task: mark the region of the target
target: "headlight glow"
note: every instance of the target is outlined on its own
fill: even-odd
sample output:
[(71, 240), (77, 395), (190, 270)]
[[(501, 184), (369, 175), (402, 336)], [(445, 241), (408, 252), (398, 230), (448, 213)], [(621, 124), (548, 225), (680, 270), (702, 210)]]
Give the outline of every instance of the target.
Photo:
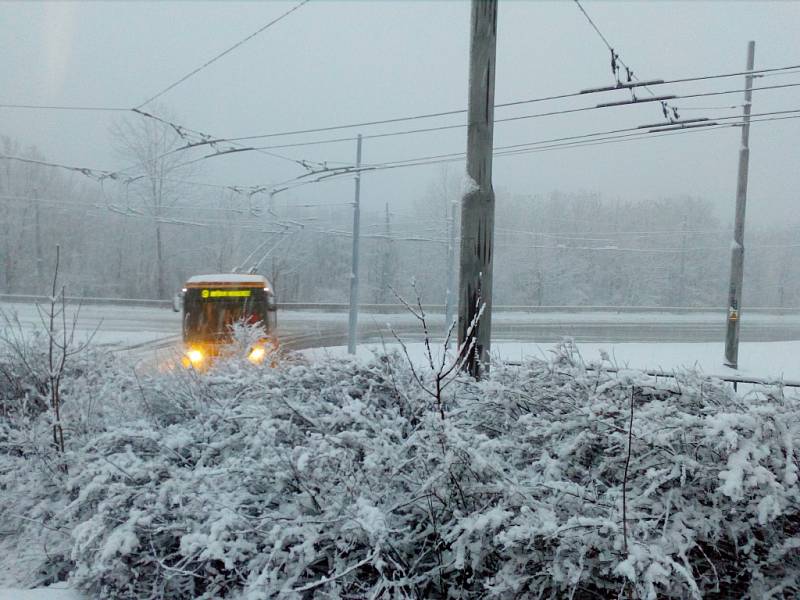
[(249, 352), (248, 359), (251, 363), (256, 364), (261, 363), (264, 359), (266, 352), (264, 346), (256, 346)]
[(196, 349), (190, 349), (187, 353), (187, 357), (188, 357), (192, 365), (197, 365), (203, 362), (204, 358), (204, 354), (200, 350)]

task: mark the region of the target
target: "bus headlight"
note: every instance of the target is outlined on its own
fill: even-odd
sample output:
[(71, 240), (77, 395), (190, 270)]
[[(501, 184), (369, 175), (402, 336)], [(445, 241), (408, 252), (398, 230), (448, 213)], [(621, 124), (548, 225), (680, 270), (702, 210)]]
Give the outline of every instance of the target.
[(265, 348), (262, 346), (254, 346), (251, 350), (248, 356), (248, 360), (253, 364), (257, 364), (261, 363), (264, 359), (266, 354)]
[(196, 367), (203, 363), (205, 357), (202, 351), (195, 348), (191, 348), (186, 354), (192, 366)]

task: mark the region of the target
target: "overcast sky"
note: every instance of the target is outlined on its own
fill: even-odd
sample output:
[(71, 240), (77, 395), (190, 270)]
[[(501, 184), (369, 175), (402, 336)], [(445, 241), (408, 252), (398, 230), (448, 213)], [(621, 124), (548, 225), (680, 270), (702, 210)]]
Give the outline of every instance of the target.
[[(464, 108), (466, 104), (469, 2), (343, 2), (313, 0), (288, 17), (158, 99), (184, 125), (218, 136), (241, 136)], [(0, 103), (11, 103), (134, 107), (295, 4), (281, 2), (37, 3), (0, 2)], [(756, 68), (800, 64), (800, 2), (596, 2), (586, 1), (585, 8), (626, 63), (643, 79), (669, 79), (743, 70), (748, 39), (756, 40)], [(591, 191), (625, 199), (652, 199), (687, 194), (711, 198), (720, 207), (723, 220), (732, 216), (740, 131), (727, 129), (495, 159), (495, 189), (516, 194)], [(499, 2), (496, 97), (498, 103), (569, 92), (612, 83), (608, 50), (573, 2)], [(125, 163), (113, 152), (107, 128), (116, 114), (0, 109), (0, 133), (37, 146), (52, 161), (114, 170)], [(800, 119), (752, 125), (749, 216), (796, 219)], [(495, 146), (625, 128), (663, 120), (657, 103), (496, 124)], [(257, 154), (237, 154), (203, 162), (198, 179), (223, 184), (260, 184), (285, 180), (303, 171), (291, 163)], [(366, 140), (363, 161), (369, 163), (464, 151), (466, 130), (459, 130)], [(363, 179), (364, 206), (399, 205), (424, 193), (441, 169), (438, 165), (373, 173)], [(464, 122), (463, 114), (447, 118), (269, 140), (274, 143), (324, 139)], [(625, 92), (498, 109), (496, 118), (583, 106), (627, 97)], [(742, 94), (672, 101), (681, 108), (714, 107), (707, 110), (683, 110), (683, 117), (736, 115), (727, 107), (742, 104)], [(356, 146), (352, 141), (281, 151), (291, 157), (353, 163)], [(753, 113), (800, 108), (800, 87), (755, 93)], [(298, 188), (292, 199), (339, 202), (352, 195), (352, 180)], [(685, 94), (743, 88), (743, 77), (654, 88), (659, 93)], [(755, 86), (800, 82), (800, 73), (756, 79)]]

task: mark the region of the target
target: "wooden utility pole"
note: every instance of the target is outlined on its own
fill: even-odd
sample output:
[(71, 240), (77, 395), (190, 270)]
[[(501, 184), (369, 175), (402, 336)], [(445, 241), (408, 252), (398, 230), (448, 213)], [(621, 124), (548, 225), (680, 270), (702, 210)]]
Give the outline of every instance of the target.
[[(496, 57), (497, 0), (471, 0), (471, 36), (469, 78), (467, 163), (468, 185), (462, 200), (458, 324), (458, 336), (459, 348), (474, 343), (474, 349), (464, 362), (464, 369), (476, 378), (488, 369), (491, 329), (495, 197), (492, 185), (492, 162)], [(473, 323), (481, 310), (483, 314)]]
[(348, 353), (355, 354), (358, 313), (359, 291), (359, 253), (360, 219), (360, 181), (361, 175), (360, 170), (361, 162), (362, 137), (360, 133), (357, 138), (357, 148), (354, 203), (353, 222), (352, 257), (350, 281), (349, 331), (348, 338)]
[[(725, 365), (735, 369), (738, 368), (738, 357), (739, 333), (741, 314), (741, 302), (743, 279), (744, 245), (744, 232), (749, 162), (749, 129), (751, 109), (753, 75), (748, 73), (745, 79), (745, 97), (741, 144), (739, 156), (734, 233), (731, 249), (731, 263), (726, 337), (725, 344)], [(752, 71), (754, 67), (754, 54), (755, 42), (751, 40), (748, 44), (747, 65), (747, 71)]]

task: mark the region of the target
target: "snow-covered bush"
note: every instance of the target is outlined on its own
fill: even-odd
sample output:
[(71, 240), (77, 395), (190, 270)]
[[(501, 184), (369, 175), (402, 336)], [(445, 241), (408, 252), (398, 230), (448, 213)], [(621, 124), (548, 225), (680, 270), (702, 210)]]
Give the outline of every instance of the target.
[(11, 419), (39, 414), (48, 408), (47, 399), (48, 379), (46, 355), (46, 335), (40, 330), (26, 331), (15, 314), (0, 310), (0, 418)]
[[(0, 472), (4, 495), (14, 484), (33, 493), (38, 512), (27, 516), (50, 527), (55, 558), (44, 563), (52, 573), (69, 568), (71, 580), (92, 598), (424, 598), (744, 598), (794, 598), (800, 593), (799, 400), (783, 396), (780, 387), (738, 396), (726, 385), (690, 372), (659, 381), (635, 371), (611, 372), (587, 367), (571, 346), (563, 345), (550, 361), (532, 361), (518, 368), (495, 366), (487, 380), (455, 379), (443, 396), (444, 418), (420, 386), (403, 357), (392, 353), (364, 363), (335, 359), (254, 366), (242, 360), (220, 361), (206, 373), (179, 370), (146, 376), (114, 375), (108, 368), (66, 388), (107, 408), (92, 427), (69, 439), (69, 475), (52, 475), (59, 484), (37, 489), (35, 475)], [(6, 459), (3, 468), (22, 468), (25, 458)], [(3, 502), (0, 518), (13, 509)], [(64, 405), (78, 405), (68, 393)]]
[[(181, 372), (144, 379), (128, 399), (172, 410), (141, 412), (95, 436), (74, 455), (64, 508), (57, 517), (57, 526), (72, 532), (72, 580), (92, 597), (175, 598), (357, 598), (615, 597), (627, 588), (637, 598), (793, 597), (800, 588), (800, 522), (797, 448), (800, 443), (800, 407), (797, 400), (759, 393), (745, 398), (692, 372), (660, 382), (633, 371), (614, 374), (588, 369), (568, 346), (552, 360), (512, 369), (497, 367), (486, 381), (458, 380), (447, 390), (445, 420), (423, 394), (401, 357), (389, 355), (365, 364), (334, 359), (274, 368), (224, 363), (201, 375)], [(628, 436), (632, 401), (634, 427)]]
[[(26, 327), (11, 313), (0, 310), (0, 572), (7, 571), (0, 581), (14, 584), (35, 583), (45, 584), (64, 579), (71, 568), (68, 559), (71, 543), (69, 533), (53, 522), (56, 514), (64, 507), (67, 458), (54, 443), (51, 380), (48, 364), (49, 335), (39, 327)], [(108, 402), (124, 377), (112, 356), (88, 345), (69, 357), (60, 368), (59, 389), (63, 403), (60, 408), (61, 423), (70, 454), (83, 447), (87, 439), (117, 420), (100, 401)]]

